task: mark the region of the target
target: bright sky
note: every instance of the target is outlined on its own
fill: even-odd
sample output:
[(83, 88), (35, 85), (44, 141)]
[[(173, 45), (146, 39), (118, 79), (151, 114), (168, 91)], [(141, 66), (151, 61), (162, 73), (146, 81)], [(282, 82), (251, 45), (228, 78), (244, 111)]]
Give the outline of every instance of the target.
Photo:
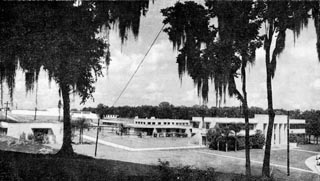
[[(310, 20), (308, 27), (304, 29), (294, 45), (293, 40), (293, 34), (288, 30), (287, 35), (286, 47), (278, 61), (276, 75), (273, 81), (273, 92), (274, 108), (295, 109), (316, 109), (320, 108), (320, 65), (317, 58), (316, 45), (316, 38), (313, 20)], [(200, 103), (197, 92), (192, 80), (188, 77), (184, 76), (181, 84), (178, 75), (176, 59), (177, 54), (173, 49), (167, 35), (163, 31), (150, 52), (142, 66), (123, 95), (115, 106), (131, 105), (129, 106), (150, 105), (157, 105), (163, 101), (167, 101), (177, 106), (181, 105), (190, 106)], [(96, 84), (96, 92), (94, 96), (95, 101), (90, 100), (84, 105), (79, 105), (79, 101), (77, 97), (71, 97), (71, 108), (80, 108), (86, 106), (96, 107), (100, 103), (111, 106), (138, 65), (162, 26), (163, 17), (160, 13), (160, 9), (172, 5), (176, 1), (155, 1), (154, 4), (150, 3), (148, 12), (146, 17), (141, 17), (140, 32), (139, 36), (135, 41), (130, 33), (129, 40), (122, 46), (117, 32), (113, 31), (110, 33), (111, 53), (112, 62), (110, 63), (108, 74), (98, 80)], [(249, 106), (267, 107), (266, 88), (265, 56), (264, 52), (261, 48), (257, 53), (256, 63), (247, 69), (248, 82), (247, 89)], [(41, 109), (53, 107), (57, 107), (58, 101), (58, 89), (54, 81), (49, 86), (47, 74), (43, 71), (40, 76), (38, 98), (38, 108)], [(14, 104), (20, 109), (33, 109), (35, 106), (35, 94), (25, 94), (24, 78), (21, 72), (17, 76), (14, 98)], [(226, 104), (221, 106), (239, 106), (240, 104), (238, 100), (234, 98), (228, 98)], [(211, 87), (208, 106), (215, 106), (215, 93)], [(240, 89), (241, 84), (237, 83)], [(9, 100), (9, 96), (5, 97)]]

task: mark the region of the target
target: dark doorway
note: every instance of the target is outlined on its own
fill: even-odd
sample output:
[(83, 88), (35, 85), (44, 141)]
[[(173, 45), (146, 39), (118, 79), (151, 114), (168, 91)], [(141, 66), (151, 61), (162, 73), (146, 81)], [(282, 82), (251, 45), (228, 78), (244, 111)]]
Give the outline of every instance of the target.
[(33, 131), (35, 142), (40, 143), (40, 144), (47, 143), (49, 142), (48, 137), (48, 135), (53, 135), (53, 132), (51, 128), (34, 128), (32, 129)]
[(8, 128), (0, 128), (0, 136), (4, 136), (8, 134), (7, 133)]
[(207, 137), (206, 136), (202, 136), (202, 145), (207, 145)]

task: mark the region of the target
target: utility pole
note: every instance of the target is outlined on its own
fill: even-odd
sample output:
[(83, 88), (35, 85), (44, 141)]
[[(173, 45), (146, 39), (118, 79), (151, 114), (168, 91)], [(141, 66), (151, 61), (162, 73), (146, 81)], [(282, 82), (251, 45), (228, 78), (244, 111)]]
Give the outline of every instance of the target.
[(96, 158), (97, 150), (98, 139), (99, 131), (99, 127), (100, 119), (98, 119), (98, 123), (97, 132), (96, 140), (95, 149), (95, 156)]
[(7, 122), (7, 117), (8, 105), (9, 105), (8, 101), (4, 104), (6, 105), (5, 110), (5, 119)]
[(287, 176), (290, 176), (290, 156), (289, 151), (290, 153), (289, 137), (290, 133), (289, 134), (290, 130), (289, 117), (289, 110), (287, 113)]
[(37, 107), (35, 107), (35, 111), (34, 120), (36, 120), (37, 114)]
[(38, 82), (36, 82), (36, 97), (35, 101), (36, 105), (35, 110), (34, 120), (36, 120), (37, 115), (37, 111), (38, 97)]
[(4, 104), (3, 106), (3, 84), (4, 83), (0, 82), (1, 90), (0, 88), (1, 94), (0, 92), (1, 96), (1, 106), (3, 109)]

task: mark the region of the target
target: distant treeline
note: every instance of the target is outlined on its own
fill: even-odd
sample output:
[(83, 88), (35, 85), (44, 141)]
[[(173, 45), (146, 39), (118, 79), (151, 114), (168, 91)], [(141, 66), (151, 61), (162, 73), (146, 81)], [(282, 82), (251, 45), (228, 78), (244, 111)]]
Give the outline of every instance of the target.
[[(170, 119), (186, 119), (190, 120), (194, 117), (199, 117), (203, 116), (210, 117), (225, 117), (242, 118), (243, 116), (241, 107), (219, 107), (221, 108), (214, 107), (208, 108), (207, 106), (203, 106), (195, 105), (191, 107), (181, 106), (175, 106), (167, 102), (161, 102), (158, 106), (154, 106), (146, 105), (134, 107), (130, 106), (110, 107), (100, 104), (95, 108), (89, 107), (83, 108), (83, 111), (88, 111), (104, 116), (108, 114), (118, 115), (123, 118), (133, 118), (137, 116), (140, 118), (149, 118), (153, 117), (163, 119), (165, 118)], [(310, 136), (314, 135), (317, 141), (320, 136), (320, 110), (308, 110), (304, 111), (296, 110), (290, 110), (289, 113), (291, 119), (305, 119), (306, 123), (305, 127), (306, 129), (306, 133), (309, 137), (309, 143), (310, 141)], [(250, 118), (253, 118), (254, 114), (267, 114), (267, 110), (257, 107), (251, 107), (249, 110), (249, 114)], [(276, 115), (287, 115), (289, 110), (279, 109), (275, 109)]]
[[(203, 106), (195, 105), (191, 107), (181, 106), (175, 106), (167, 102), (161, 102), (158, 106), (154, 106), (146, 105), (134, 107), (130, 106), (110, 107), (100, 104), (96, 108), (90, 107), (86, 107), (82, 109), (85, 111), (90, 111), (94, 113), (100, 114), (104, 116), (108, 114), (113, 114), (118, 115), (123, 118), (133, 118), (137, 116), (140, 118), (149, 118), (153, 117), (163, 119), (163, 118), (174, 119), (192, 119), (192, 117), (199, 117), (203, 116), (210, 117), (226, 117), (239, 118), (243, 117), (242, 111), (242, 107), (219, 107), (221, 108), (214, 107), (208, 108), (207, 106)], [(268, 114), (267, 110), (257, 107), (251, 107), (249, 115), (251, 119), (255, 114)], [(300, 110), (290, 111), (290, 118), (302, 119), (304, 117), (304, 113), (308, 113), (308, 111), (301, 113)], [(282, 109), (276, 109), (275, 111), (277, 115), (282, 115), (287, 114), (287, 111)]]

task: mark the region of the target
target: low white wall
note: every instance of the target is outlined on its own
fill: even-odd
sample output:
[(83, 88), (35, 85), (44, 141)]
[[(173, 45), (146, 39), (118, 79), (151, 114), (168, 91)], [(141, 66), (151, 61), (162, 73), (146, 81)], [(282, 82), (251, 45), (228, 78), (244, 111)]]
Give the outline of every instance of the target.
[(19, 138), (22, 133), (25, 133), (27, 137), (29, 133), (30, 134), (33, 134), (33, 130), (31, 129), (38, 128), (45, 128), (52, 129), (54, 136), (55, 134), (56, 139), (56, 143), (61, 144), (62, 144), (63, 136), (63, 123), (8, 123), (3, 125), (4, 128), (7, 128), (7, 136), (9, 136), (20, 139)]

